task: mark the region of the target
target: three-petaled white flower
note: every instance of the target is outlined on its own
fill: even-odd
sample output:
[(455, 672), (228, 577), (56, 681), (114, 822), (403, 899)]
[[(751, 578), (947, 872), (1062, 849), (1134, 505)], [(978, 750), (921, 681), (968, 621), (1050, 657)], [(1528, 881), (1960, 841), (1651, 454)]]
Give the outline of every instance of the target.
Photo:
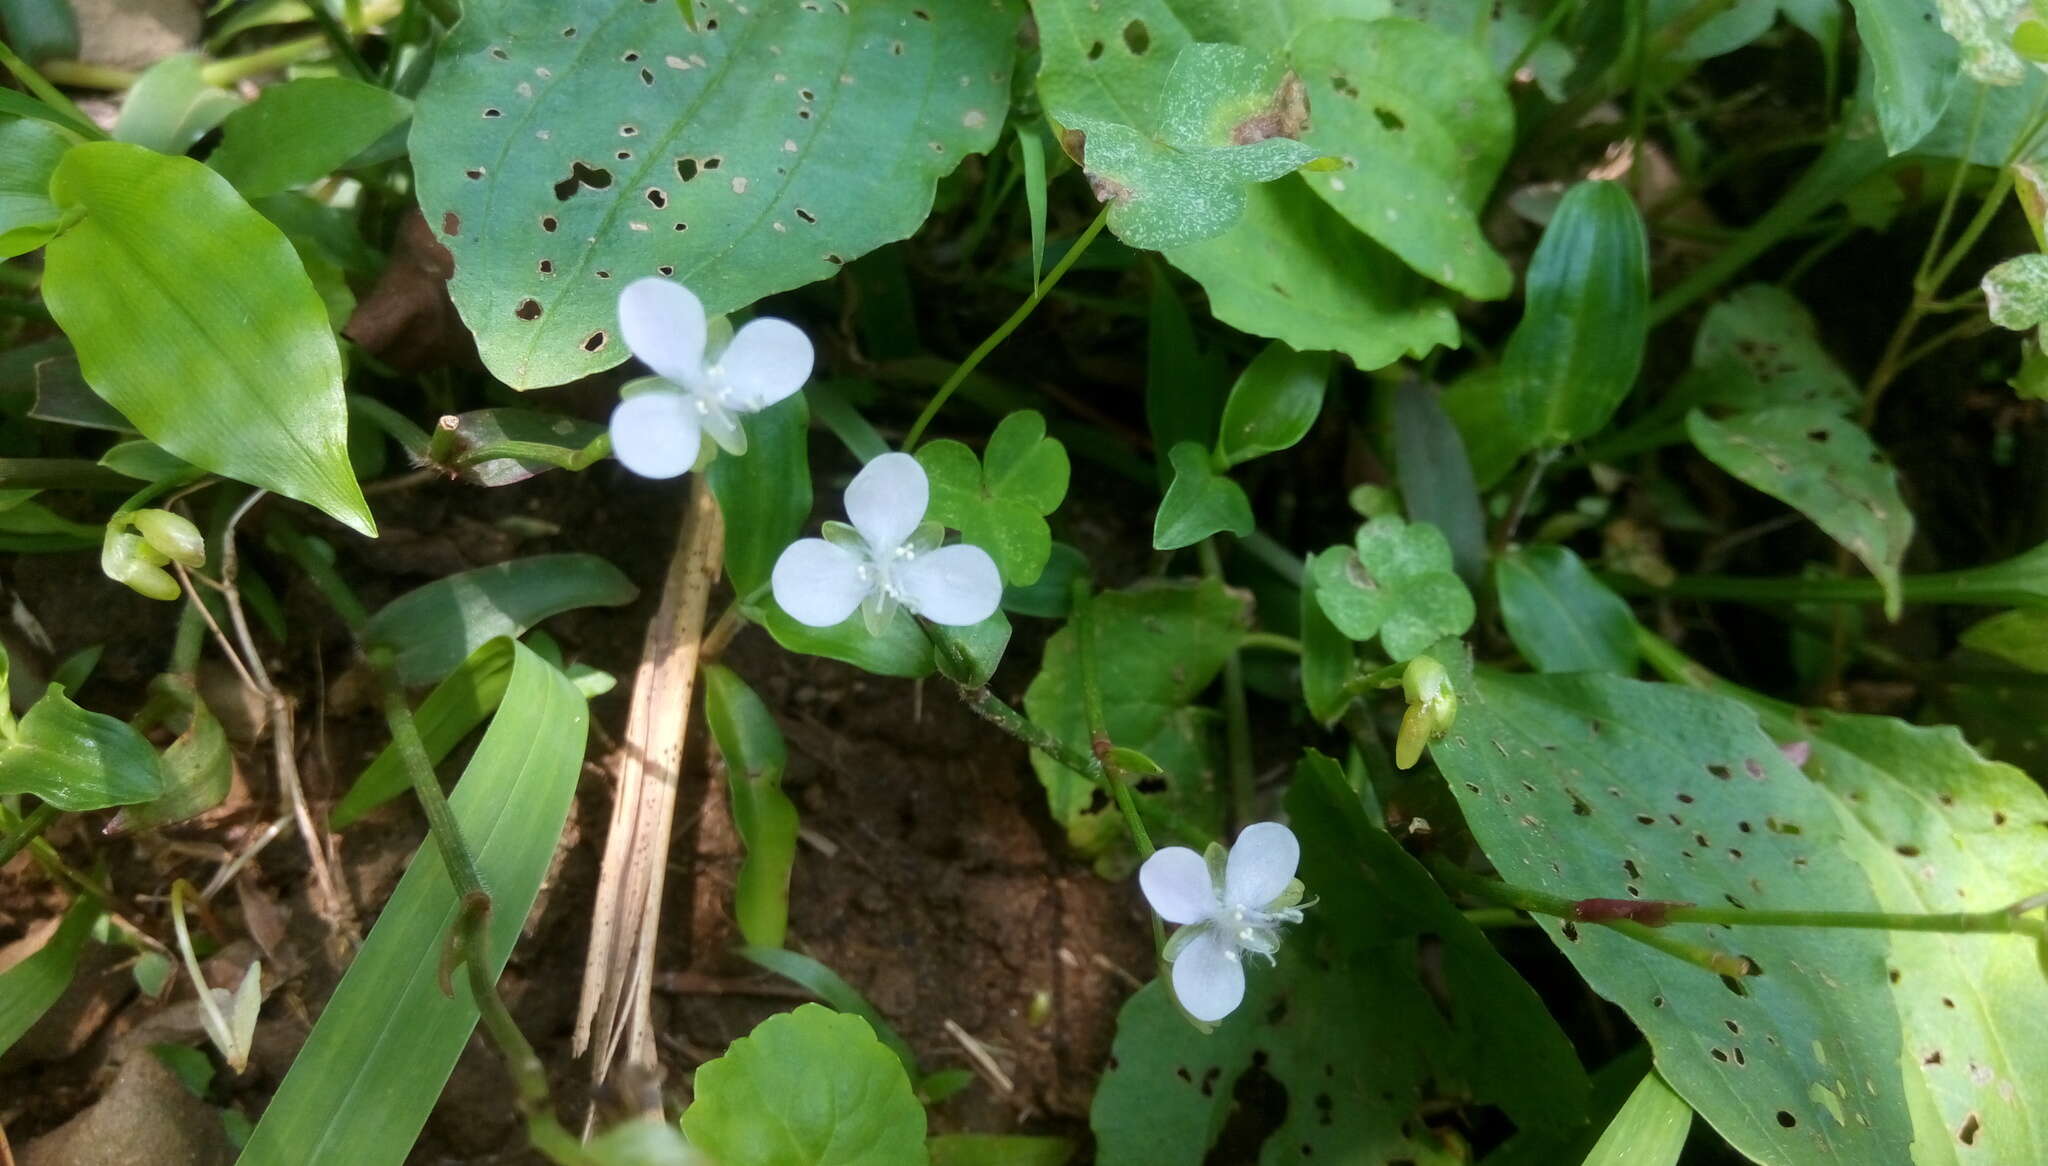
[(650, 276), (631, 283), (621, 293), (618, 306), (620, 332), (629, 350), (656, 374), (658, 381), (622, 401), (612, 413), (610, 428), (614, 456), (631, 472), (650, 478), (672, 478), (694, 466), (705, 434), (732, 455), (744, 454), (748, 443), (739, 416), (767, 408), (800, 389), (815, 365), (813, 345), (802, 331), (784, 319), (758, 318), (744, 325), (714, 354), (707, 350), (711, 339), (705, 309), (697, 296), (679, 284)]
[(824, 522), (821, 538), (802, 538), (785, 549), (772, 569), (771, 584), (776, 603), (796, 621), (816, 628), (839, 625), (859, 607), (870, 632), (879, 635), (898, 605), (937, 624), (964, 627), (991, 617), (1001, 602), (1003, 586), (997, 567), (988, 552), (966, 543), (942, 547), (943, 526), (923, 520), (929, 503), (929, 482), (924, 468), (908, 453), (890, 452), (871, 460), (849, 484), (843, 499), (851, 524)]
[(1154, 911), (1164, 920), (1182, 925), (1165, 947), (1174, 993), (1188, 1014), (1206, 1023), (1219, 1022), (1242, 1003), (1246, 985), (1243, 959), (1246, 952), (1264, 956), (1270, 965), (1279, 946), (1281, 926), (1302, 920), (1303, 885), (1294, 877), (1301, 850), (1295, 835), (1283, 824), (1267, 822), (1246, 826), (1231, 849), (1212, 844), (1206, 857), (1186, 847), (1163, 848), (1147, 859), (1139, 871), (1140, 886)]

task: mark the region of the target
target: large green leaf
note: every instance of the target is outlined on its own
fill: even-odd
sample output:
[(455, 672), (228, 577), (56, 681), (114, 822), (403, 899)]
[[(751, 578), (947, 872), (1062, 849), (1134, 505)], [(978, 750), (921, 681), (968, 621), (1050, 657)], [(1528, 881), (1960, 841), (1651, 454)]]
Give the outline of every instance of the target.
[(1873, 76), (1877, 118), (1887, 150), (1896, 155), (1911, 148), (1931, 130), (1949, 105), (1958, 77), (1958, 46), (1938, 24), (1936, 0), (1849, 0), (1856, 15), (1857, 31)]
[(597, 556), (579, 553), (542, 555), (476, 568), (435, 580), (393, 600), (372, 617), (362, 633), (366, 645), (391, 649), (399, 679), (407, 685), (435, 683), (451, 674), (488, 641), (501, 636), (517, 636), (549, 616), (586, 606), (617, 606), (633, 601), (638, 589), (617, 568)]
[(448, 37), (417, 108), (411, 144), (423, 211), (455, 259), (452, 295), (493, 373), (520, 389), (562, 383), (617, 364), (628, 355), (615, 330), (617, 289), (636, 277), (660, 274), (686, 283), (715, 314), (836, 273), (843, 263), (916, 230), (931, 205), (935, 183), (965, 158), (994, 144), (1009, 104), (1009, 75), (1019, 11), (1009, 2), (943, 5), (913, 0), (876, 0), (858, 5), (697, 3), (693, 32), (671, 4), (584, 0), (548, 5), (478, 0)]
[(137, 731), (118, 719), (82, 708), (65, 696), (63, 685), (52, 683), (44, 696), (21, 717), (12, 740), (0, 745), (0, 794), (31, 794), (64, 811), (87, 811), (151, 801), (164, 791), (165, 777), (158, 754)]
[[(443, 942), (462, 909), (433, 841), (421, 846), (271, 1101), (239, 1161), (250, 1166), (274, 1164), (374, 1166), (404, 1162), (471, 1033), (478, 1016), (465, 976), (455, 976), (453, 999), (443, 996), (437, 981)], [(455, 817), (493, 899), (488, 960), (494, 977), (507, 961), (555, 852), (582, 765), (587, 725), (586, 702), (566, 676), (521, 645), (504, 702), (451, 798)]]
[[(1144, 753), (1166, 770), (1163, 789), (1138, 788), (1135, 795), (1141, 804), (1156, 799), (1193, 821), (1211, 821), (1219, 813), (1209, 774), (1211, 757), (1203, 715), (1188, 705), (1213, 682), (1249, 624), (1249, 599), (1212, 579), (1196, 583), (1170, 583), (1102, 593), (1091, 602), (1092, 660), (1099, 683), (1107, 732), (1114, 744)], [(1023, 708), (1034, 722), (1085, 754), (1090, 750), (1090, 734), (1077, 658), (1075, 629), (1069, 624), (1046, 641), (1043, 668), (1026, 691)], [(1083, 852), (1100, 853), (1124, 835), (1119, 817), (1087, 779), (1036, 750), (1030, 760), (1046, 790), (1052, 813)]]
[(1828, 409), (1786, 406), (1717, 421), (1696, 410), (1687, 416), (1686, 427), (1696, 447), (1713, 462), (1748, 484), (1796, 508), (1863, 562), (1884, 589), (1886, 615), (1897, 619), (1901, 605), (1900, 572), (1915, 522), (1899, 491), (1896, 472), (1856, 423)]
[(926, 1120), (902, 1065), (860, 1017), (837, 1013), (817, 1004), (804, 1004), (792, 1012), (770, 1017), (745, 1037), (733, 1042), (722, 1056), (697, 1068), (693, 1102), (681, 1120), (689, 1141), (726, 1166), (916, 1166), (929, 1160), (924, 1143)]
[(308, 77), (265, 88), (255, 101), (228, 114), (223, 125), (224, 139), (207, 162), (247, 197), (255, 198), (325, 177), (368, 148), (411, 116), (411, 103), (404, 98), (372, 85), (342, 77)]
[(1528, 445), (1559, 445), (1585, 438), (1601, 429), (1630, 391), (1641, 366), (1648, 328), (1648, 247), (1643, 221), (1625, 186), (1613, 182), (1587, 181), (1573, 186), (1558, 205), (1529, 263), (1524, 316), (1507, 343), (1502, 363)]
[[(1746, 708), (1722, 697), (1595, 674), (1512, 676), (1483, 672), (1458, 678), (1460, 708), (1454, 729), (1431, 749), (1483, 850), (1507, 880), (1566, 897), (1673, 899), (1726, 907), (1868, 911), (1880, 906), (1830, 798), (1792, 767)], [(1622, 1008), (1652, 1043), (1660, 1074), (1739, 1151), (1766, 1162), (1891, 1162), (1913, 1135), (1900, 1073), (1907, 1049), (1887, 983), (1887, 941), (1880, 932), (1674, 925), (1672, 936), (1748, 957), (1762, 973), (1731, 982), (1600, 926), (1569, 924), (1547, 917), (1538, 921), (1596, 991)]]
[(325, 309), (291, 244), (218, 175), (199, 163), (122, 143), (95, 141), (70, 149), (56, 168), (50, 189), (53, 202), (81, 218), (47, 245), (44, 300), (76, 348), (84, 376), (94, 390), (156, 444), (192, 464), (309, 503), (365, 534), (375, 535), (374, 522), (348, 462), (341, 362)]
[(1524, 658), (1538, 670), (1548, 672), (1593, 671), (1632, 674), (1636, 669), (1635, 621), (1627, 604), (1592, 575), (1575, 553), (1561, 546), (1530, 546), (1496, 560), (1494, 576), (1503, 620), (1509, 635)]
[(813, 502), (808, 455), (809, 410), (801, 393), (744, 419), (749, 451), (741, 457), (716, 456), (706, 472), (724, 522), (724, 565), (736, 594), (744, 597), (768, 585), (776, 558), (801, 532)]
[(1296, 32), (1291, 54), (1308, 90), (1312, 117), (1306, 143), (1342, 161), (1342, 169), (1305, 174), (1308, 185), (1352, 223), (1422, 274), (1477, 299), (1498, 299), (1513, 289), (1513, 275), (1482, 232), (1477, 218), (1513, 143), (1513, 112), (1505, 90), (1484, 54), (1470, 42), (1426, 24), (1405, 20), (1340, 20), (1309, 25)]
[(59, 925), (40, 949), (0, 975), (0, 1054), (4, 1054), (62, 995), (71, 982), (78, 959), (102, 911), (99, 901), (83, 895), (68, 909)]
[(1103, 1166), (1224, 1161), (1211, 1147), (1255, 1080), (1263, 1140), (1255, 1150), (1240, 1143), (1230, 1161), (1448, 1164), (1465, 1160), (1457, 1150), (1432, 1138), (1418, 1116), (1455, 1098), (1497, 1104), (1522, 1127), (1564, 1131), (1583, 1120), (1588, 1085), (1569, 1044), (1532, 990), (1391, 838), (1374, 825), (1333, 761), (1313, 754), (1298, 770), (1288, 806), (1303, 846), (1302, 880), (1316, 900), (1305, 923), (1285, 938), (1273, 967), (1252, 963), (1245, 1003), (1206, 1035), (1190, 1024), (1158, 981), (1137, 992), (1121, 1011), (1111, 1064), (1094, 1099), (1091, 1117)]

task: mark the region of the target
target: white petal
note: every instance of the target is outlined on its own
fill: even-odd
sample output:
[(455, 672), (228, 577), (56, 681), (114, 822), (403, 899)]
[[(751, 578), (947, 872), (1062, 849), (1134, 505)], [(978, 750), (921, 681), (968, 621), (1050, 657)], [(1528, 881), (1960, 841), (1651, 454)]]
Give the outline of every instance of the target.
[(743, 411), (757, 411), (777, 403), (802, 387), (814, 368), (814, 349), (806, 334), (789, 321), (765, 317), (750, 322), (739, 330), (718, 362), (731, 393), (731, 404)]
[(847, 619), (868, 594), (872, 585), (860, 575), (860, 562), (854, 555), (821, 539), (807, 537), (789, 545), (780, 555), (771, 574), (771, 588), (777, 604), (796, 621), (812, 627), (833, 627)]
[(1178, 924), (1193, 924), (1209, 918), (1219, 906), (1207, 866), (1201, 855), (1189, 848), (1174, 846), (1158, 850), (1144, 862), (1139, 871), (1140, 886), (1151, 908), (1165, 921)]
[(694, 384), (701, 379), (706, 337), (706, 315), (702, 304), (696, 295), (675, 282), (649, 277), (630, 283), (620, 294), (618, 310), (621, 335), (630, 351), (660, 376), (680, 384)]
[(684, 394), (666, 391), (643, 393), (619, 403), (610, 420), (613, 454), (626, 469), (643, 477), (665, 479), (688, 472), (696, 462), (701, 442), (701, 431), (694, 403)]
[(1294, 876), (1300, 859), (1300, 845), (1291, 830), (1279, 823), (1263, 822), (1245, 827), (1230, 851), (1226, 868), (1224, 898), (1228, 904), (1256, 908), (1262, 907), (1283, 895)]
[(872, 460), (856, 475), (845, 492), (844, 505), (852, 524), (878, 553), (892, 552), (905, 542), (923, 519), (929, 500), (929, 483), (923, 467), (909, 454), (891, 451)]
[(906, 607), (940, 625), (965, 626), (978, 623), (994, 614), (1001, 602), (1003, 586), (998, 569), (986, 551), (971, 545), (957, 544), (916, 556), (895, 570), (895, 581)]
[(1184, 1009), (1196, 1019), (1209, 1023), (1220, 1021), (1238, 1007), (1245, 995), (1245, 975), (1241, 962), (1217, 943), (1214, 930), (1196, 939), (1185, 948), (1171, 966), (1171, 978), (1175, 995)]

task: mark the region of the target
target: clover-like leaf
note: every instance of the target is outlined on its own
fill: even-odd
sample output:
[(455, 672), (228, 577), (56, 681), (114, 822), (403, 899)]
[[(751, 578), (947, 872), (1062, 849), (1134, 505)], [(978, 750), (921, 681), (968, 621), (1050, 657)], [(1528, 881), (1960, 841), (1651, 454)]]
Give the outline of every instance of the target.
[(1986, 273), (1981, 282), (1990, 319), (1993, 323), (2005, 328), (2022, 331), (2048, 323), (2048, 254), (2026, 254), (2001, 262)]
[(1471, 625), (1476, 613), (1470, 592), (1454, 572), (1451, 550), (1442, 533), (1432, 525), (1387, 516), (1368, 523), (1358, 531), (1355, 548), (1333, 547), (1314, 557), (1309, 567), (1316, 581), (1316, 600), (1334, 625), (1353, 640), (1364, 641), (1378, 635), (1387, 654), (1397, 662), (1415, 657), (1441, 638), (1461, 634)]
[(1229, 230), (1245, 212), (1247, 185), (1282, 178), (1316, 157), (1316, 150), (1294, 139), (1307, 125), (1306, 99), (1298, 77), (1248, 49), (1236, 45), (1191, 44), (1180, 52), (1161, 92), (1159, 127), (1152, 134), (1119, 122), (1072, 113), (1058, 115), (1098, 198), (1110, 204), (1109, 227), (1132, 247), (1162, 250), (1218, 236)]
[(1153, 538), (1154, 549), (1167, 550), (1189, 546), (1224, 530), (1241, 536), (1254, 530), (1254, 519), (1248, 498), (1239, 484), (1214, 470), (1207, 453), (1196, 443), (1186, 442), (1175, 445), (1169, 455), (1175, 474), (1156, 516)]
[(1057, 508), (1066, 495), (1070, 469), (1067, 453), (1061, 442), (1046, 435), (1044, 418), (1035, 411), (1025, 410), (1007, 415), (991, 436), (982, 459), (962, 443), (944, 440), (922, 446), (915, 455), (928, 476), (931, 494), (926, 517), (960, 531), (964, 541), (990, 552), (1008, 586), (1028, 586), (1041, 576), (1051, 553), (1051, 532), (1044, 518)]

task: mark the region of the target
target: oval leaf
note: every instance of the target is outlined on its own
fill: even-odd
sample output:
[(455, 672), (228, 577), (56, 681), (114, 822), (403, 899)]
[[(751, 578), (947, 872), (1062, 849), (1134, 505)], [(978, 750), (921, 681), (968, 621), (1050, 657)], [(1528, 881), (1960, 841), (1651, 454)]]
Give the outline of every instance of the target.
[(191, 464), (309, 503), (364, 534), (375, 535), (375, 524), (348, 462), (341, 362), (325, 309), (290, 242), (216, 174), (198, 163), (119, 142), (75, 146), (59, 163), (51, 184), (51, 197), (64, 211), (82, 216), (47, 246), (44, 292), (48, 308), (75, 345), (86, 382), (148, 438)]
[(1495, 576), (1503, 619), (1511, 639), (1526, 660), (1542, 672), (1596, 671), (1630, 674), (1636, 670), (1635, 621), (1625, 601), (1597, 580), (1573, 551), (1559, 546), (1536, 546), (1523, 549), (1496, 561)]
[(83, 709), (65, 696), (62, 685), (52, 683), (44, 696), (19, 719), (15, 739), (0, 748), (0, 794), (31, 794), (61, 810), (79, 812), (151, 801), (164, 792), (165, 776), (158, 755), (135, 729), (110, 716)]
[(1247, 367), (1233, 386), (1224, 408), (1216, 449), (1230, 467), (1260, 455), (1290, 448), (1306, 435), (1320, 413), (1333, 361), (1327, 352), (1300, 353), (1275, 340)]
[(224, 121), (222, 144), (207, 161), (249, 199), (277, 192), (324, 177), (348, 162), (410, 116), (411, 102), (379, 87), (342, 77), (307, 77), (265, 88), (255, 101), (230, 113)]
[(364, 630), (365, 645), (393, 650), (399, 680), (408, 685), (435, 683), (456, 670), (485, 643), (500, 636), (517, 636), (549, 616), (584, 606), (618, 606), (634, 600), (638, 590), (615, 566), (590, 554), (557, 554), (531, 557), (462, 572), (431, 582), (392, 601), (371, 618)]
[(450, 291), (491, 372), (517, 388), (557, 385), (615, 365), (628, 355), (615, 330), (618, 287), (641, 275), (671, 276), (696, 292), (712, 314), (743, 307), (766, 295), (834, 275), (846, 261), (914, 232), (931, 206), (936, 180), (995, 142), (1007, 109), (1018, 9), (1009, 3), (943, 5), (921, 0), (723, 7), (687, 28), (672, 4), (579, 0), (560, 4), (473, 3), (440, 50), (431, 82), (420, 98), (411, 140), (422, 209), (455, 260)]

